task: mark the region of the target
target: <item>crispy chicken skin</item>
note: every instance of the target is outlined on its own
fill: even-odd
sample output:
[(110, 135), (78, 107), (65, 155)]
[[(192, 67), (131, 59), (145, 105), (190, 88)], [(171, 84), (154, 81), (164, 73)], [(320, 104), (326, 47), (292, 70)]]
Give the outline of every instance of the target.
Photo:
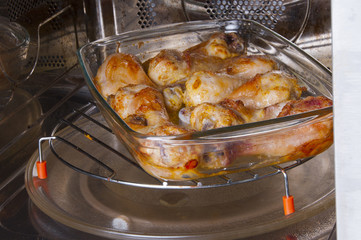
[[(325, 120), (308, 124), (289, 130), (282, 131), (256, 138), (246, 143), (240, 145), (238, 150), (240, 155), (264, 155), (270, 157), (283, 157), (284, 160), (302, 158), (316, 154), (321, 152), (332, 144), (333, 140), (333, 122), (331, 118)], [(332, 106), (332, 100), (322, 96), (316, 97), (310, 96), (303, 99), (288, 101), (283, 107), (277, 117), (282, 117), (319, 109), (326, 107)]]
[(310, 96), (303, 99), (299, 100), (288, 101), (284, 106), (281, 111), (278, 115), (277, 117), (281, 117), (293, 115), (309, 111), (311, 111), (315, 110), (332, 106), (332, 100), (322, 96), (320, 96), (314, 97)]
[(217, 57), (221, 59), (224, 59), (244, 54), (246, 50), (245, 43), (237, 34), (233, 33), (217, 33), (213, 35), (207, 40), (201, 43), (186, 50), (184, 54), (189, 55), (195, 54), (197, 56), (201, 55), (213, 57)]
[[(204, 102), (217, 103), (221, 101), (234, 91), (238, 86), (242, 89), (239, 91), (244, 91), (240, 86), (248, 80), (258, 74), (266, 73), (275, 69), (276, 65), (273, 61), (266, 58), (257, 56), (258, 57), (238, 57), (229, 59), (226, 62), (221, 64), (225, 66), (229, 63), (228, 67), (224, 67), (217, 71), (202, 71), (194, 72), (185, 83), (184, 101), (186, 106), (195, 106)], [(268, 86), (265, 80), (263, 80), (264, 87)], [(252, 85), (259, 84), (255, 80)], [(280, 85), (283, 83), (279, 79), (278, 84)], [(292, 80), (288, 80), (290, 86)], [(251, 87), (252, 83), (247, 84)], [(234, 97), (236, 97), (236, 93), (234, 93)], [(283, 82), (286, 82), (287, 77)], [(214, 66), (216, 64), (210, 64)], [(275, 84), (274, 87), (278, 87)], [(280, 92), (282, 89), (279, 89)]]
[(193, 73), (199, 71), (206, 71), (211, 69), (215, 71), (223, 67), (224, 65), (222, 60), (225, 59), (237, 56), (244, 53), (245, 49), (243, 40), (239, 38), (236, 34), (226, 34), (222, 33), (213, 35), (208, 41), (201, 43), (182, 52), (172, 49), (161, 50), (158, 54), (149, 61), (148, 71), (148, 75), (153, 82), (162, 87), (171, 85), (183, 81)]
[(267, 120), (290, 115), (298, 114), (304, 112), (315, 110), (327, 107), (332, 105), (332, 100), (322, 97), (312, 97), (310, 96), (303, 99), (295, 100), (290, 100), (278, 103), (267, 107), (262, 109), (250, 109), (245, 107), (242, 101), (229, 99), (225, 99), (219, 104), (222, 106), (232, 110), (243, 119), (244, 123), (248, 123)]
[(150, 129), (149, 130), (147, 133), (148, 135), (159, 136), (170, 136), (184, 134), (191, 132), (188, 129), (181, 127), (170, 122), (160, 125), (157, 125)]
[(116, 53), (107, 57), (106, 59), (100, 67), (94, 80), (95, 85), (98, 90), (102, 95), (105, 98), (115, 93), (120, 87), (124, 87), (130, 84), (145, 84), (150, 86), (154, 85), (148, 77), (143, 69), (139, 60), (135, 56), (128, 54), (120, 53)]
[(192, 74), (185, 84), (184, 100), (186, 107), (196, 106), (199, 104), (206, 102), (211, 103), (217, 103), (219, 102), (233, 92), (234, 89), (242, 84), (242, 81), (222, 74), (217, 74), (212, 72), (204, 71), (200, 71)]
[[(145, 159), (143, 164), (150, 164), (159, 168), (165, 168), (169, 174), (169, 169), (177, 170), (177, 168), (182, 169), (186, 169), (195, 168), (201, 161), (203, 149), (202, 146), (196, 146), (183, 144), (178, 146), (157, 146), (155, 142), (145, 140), (139, 150), (141, 154), (141, 158)], [(192, 166), (188, 166), (191, 162)]]
[(225, 99), (224, 100), (220, 102), (220, 105), (224, 107), (232, 110), (238, 115), (241, 117), (243, 122), (246, 123), (254, 122), (258, 121), (265, 120), (266, 116), (265, 117), (266, 114), (265, 109), (250, 109), (245, 107), (242, 101), (239, 100)]
[(228, 97), (229, 99), (238, 100), (242, 101), (245, 107), (252, 109), (262, 109), (269, 106), (282, 102), (293, 99), (297, 99), (302, 95), (303, 88), (299, 86), (296, 79), (282, 72), (278, 71), (274, 71), (259, 75), (258, 75), (251, 80), (242, 85), (233, 91)]
[(159, 54), (158, 54), (153, 58), (149, 61), (148, 75), (153, 82), (160, 86), (165, 86), (173, 84), (189, 76), (190, 72), (190, 67), (188, 62), (183, 58), (183, 53), (177, 50), (173, 50), (161, 50)]
[(121, 88), (113, 95), (109, 97), (108, 101), (110, 105), (129, 126), (135, 130), (142, 131), (148, 126), (152, 126), (161, 125), (169, 122), (169, 118), (164, 103), (162, 94), (157, 90), (153, 88), (146, 85), (130, 85), (125, 87)]
[[(144, 134), (156, 136), (165, 136), (185, 134), (191, 131), (170, 122), (163, 100), (162, 94), (157, 90), (151, 87), (144, 85), (130, 85), (119, 89), (115, 95), (109, 97), (109, 103), (124, 121), (133, 129)], [(156, 141), (152, 141), (145, 139), (140, 139), (141, 144), (138, 150), (141, 155), (140, 158), (145, 159), (143, 164), (149, 164), (160, 167), (172, 168), (183, 167), (190, 161), (194, 161), (198, 162), (202, 152), (202, 147), (196, 146), (181, 146), (171, 147), (159, 146)]]
[(215, 72), (223, 67), (224, 60), (230, 58), (242, 55), (246, 53), (246, 49), (244, 41), (237, 34), (231, 33), (226, 34), (224, 33), (217, 33), (210, 37), (210, 39), (188, 49), (183, 52), (183, 56), (186, 61), (190, 67), (190, 73), (201, 71), (211, 71)]
[(272, 60), (264, 56), (239, 56), (231, 58), (225, 60), (222, 67), (218, 72), (223, 73), (243, 79), (247, 80), (254, 78), (258, 74), (263, 74), (271, 71), (277, 69), (277, 64)]
[(231, 110), (223, 107), (221, 105), (217, 105), (208, 103), (203, 103), (198, 105), (192, 109), (190, 116), (189, 123), (190, 128), (199, 131), (203, 131), (211, 129), (219, 128), (224, 127), (238, 125), (243, 123), (243, 120), (238, 116)]
[(108, 101), (111, 106), (128, 125), (128, 126), (134, 130), (144, 134), (160, 136), (185, 134), (191, 131), (176, 125), (170, 122), (168, 113), (167, 113), (162, 94), (155, 88), (144, 85), (130, 85), (119, 89), (114, 95), (111, 95), (108, 99)]
[[(217, 103), (228, 97), (232, 92), (231, 99), (244, 100), (253, 90), (253, 95), (248, 97), (251, 99), (245, 102), (249, 103), (255, 96), (260, 95), (258, 101), (263, 102), (271, 100), (270, 105), (274, 104), (270, 98), (275, 98), (275, 96), (281, 92), (287, 95), (286, 91), (288, 90), (289, 98), (294, 91), (297, 95), (299, 92), (295, 80), (294, 80), (287, 76), (274, 71), (273, 74), (265, 74), (276, 68), (275, 62), (267, 58), (258, 56), (252, 57), (241, 57), (231, 58), (222, 63), (223, 67), (215, 71), (202, 71), (194, 72), (185, 83), (184, 101), (186, 106), (195, 106), (204, 102), (213, 103)], [(263, 75), (257, 80), (250, 80), (251, 82), (246, 85), (245, 82), (257, 75)], [(264, 91), (255, 92), (259, 86), (263, 87)], [(261, 104), (258, 108), (264, 108)], [(240, 89), (237, 93), (236, 88)], [(282, 97), (279, 101), (283, 101)]]

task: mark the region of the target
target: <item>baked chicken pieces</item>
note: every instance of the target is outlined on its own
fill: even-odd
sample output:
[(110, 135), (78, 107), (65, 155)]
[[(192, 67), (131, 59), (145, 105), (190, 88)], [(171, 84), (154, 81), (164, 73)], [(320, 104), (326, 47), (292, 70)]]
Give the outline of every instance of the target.
[(158, 54), (153, 58), (149, 61), (148, 71), (148, 75), (152, 81), (154, 81), (157, 85), (162, 86), (167, 86), (178, 82), (179, 81), (183, 80), (189, 76), (190, 72), (190, 68), (189, 64), (184, 57), (182, 52), (177, 50), (169, 49), (161, 50), (159, 54)]
[(162, 94), (157, 90), (153, 88), (142, 84), (137, 85), (128, 85), (128, 86), (119, 88), (117, 92), (109, 97), (108, 101), (110, 105), (126, 123), (139, 130), (143, 127), (152, 126), (168, 122), (168, 114), (165, 108)]
[[(332, 144), (333, 140), (333, 123), (332, 118), (326, 118), (327, 119), (319, 120), (314, 120), (312, 123), (302, 124), (298, 127), (287, 131), (281, 131), (271, 135), (266, 135), (256, 138), (255, 138), (240, 145), (238, 149), (240, 155), (255, 155), (265, 156), (271, 159), (280, 158), (281, 161), (304, 158), (310, 156), (316, 155)], [(283, 117), (319, 109), (332, 106), (332, 101), (326, 97), (320, 96), (316, 97), (310, 96), (303, 99), (288, 101), (282, 108), (277, 117)]]
[(268, 134), (261, 134), (246, 140), (240, 139), (229, 144), (219, 143), (205, 144), (188, 144), (187, 138), (197, 132), (284, 117), (332, 106), (332, 100), (325, 97), (310, 96), (301, 98), (307, 89), (300, 85), (296, 78), (279, 69), (278, 64), (267, 56), (257, 55), (247, 55), (244, 41), (236, 34), (219, 33), (213, 35), (206, 41), (182, 51), (174, 49), (165, 49), (149, 60), (145, 71), (140, 60), (130, 54), (118, 53), (110, 55), (100, 67), (94, 81), (98, 90), (128, 126), (135, 131), (150, 136), (166, 136), (183, 135), (178, 145), (163, 145), (146, 138), (140, 139), (136, 153), (150, 172), (165, 179), (182, 180), (187, 177), (202, 176), (201, 171), (213, 171), (232, 167), (237, 159), (249, 156), (267, 160), (260, 160), (259, 165), (275, 164), (274, 158), (279, 162), (303, 158), (320, 153), (332, 144), (332, 118), (303, 125), (299, 127)]
[(146, 85), (138, 84), (140, 85), (129, 85), (125, 87), (119, 88), (117, 92), (109, 97), (108, 100), (109, 104), (128, 125), (132, 129), (141, 133), (145, 134), (162, 136), (169, 135), (177, 135), (187, 133), (189, 131), (171, 123), (164, 103), (163, 96), (157, 89)]
[(186, 50), (182, 52), (175, 49), (166, 49), (162, 50), (154, 57), (150, 59), (147, 73), (151, 80), (161, 87), (167, 86), (184, 81), (192, 74), (199, 71), (216, 71), (224, 66), (223, 60), (244, 54), (245, 48), (243, 40), (235, 34), (230, 34), (218, 33), (210, 37), (210, 39)]
[[(238, 56), (245, 53), (246, 49), (245, 43), (242, 38), (240, 38), (237, 34), (233, 33), (217, 33), (212, 35), (209, 39), (184, 51), (184, 54), (190, 58), (190, 62), (191, 60), (197, 61), (199, 57), (204, 56), (212, 57), (216, 57), (222, 59), (226, 59), (232, 57)], [(197, 66), (197, 64), (193, 63), (191, 64)], [(199, 59), (203, 60), (202, 58)]]
[(233, 92), (233, 90), (242, 84), (242, 81), (223, 74), (218, 74), (213, 72), (207, 71), (199, 71), (191, 75), (185, 84), (184, 101), (185, 105), (188, 107), (196, 106), (202, 103), (217, 103), (219, 102)]
[(262, 109), (269, 106), (282, 102), (293, 99), (298, 99), (301, 95), (303, 90), (298, 84), (296, 79), (282, 72), (278, 71), (274, 71), (263, 74), (260, 74), (233, 91), (228, 97), (229, 99), (240, 100), (244, 105), (246, 107), (250, 109)]
[(243, 55), (227, 59), (224, 61), (221, 67), (217, 72), (222, 73), (244, 80), (248, 80), (254, 78), (258, 74), (263, 74), (279, 68), (278, 67), (277, 64), (272, 60), (264, 56), (256, 55), (250, 56), (246, 56)]
[[(119, 89), (116, 94), (109, 97), (109, 102), (111, 106), (128, 125), (130, 127), (138, 132), (149, 135), (160, 136), (179, 135), (189, 133), (190, 131), (182, 127), (176, 125), (169, 121), (169, 117), (166, 110), (161, 92), (152, 87), (145, 85), (129, 85)], [(159, 146), (156, 142), (145, 139), (138, 139), (141, 143), (138, 150), (141, 154), (140, 158), (152, 159), (152, 163), (160, 167), (175, 168), (183, 167), (191, 162), (198, 164), (202, 155), (202, 147), (198, 146), (187, 146), (167, 147)]]
[(205, 131), (211, 129), (238, 125), (243, 123), (243, 120), (235, 112), (220, 105), (213, 104), (207, 103), (202, 103), (193, 108), (190, 115), (189, 122), (189, 127), (197, 131)]
[(124, 87), (130, 84), (145, 84), (150, 86), (154, 86), (153, 82), (149, 78), (145, 72), (139, 60), (135, 56), (128, 54), (120, 53), (116, 53), (107, 57), (103, 63), (99, 68), (96, 76), (94, 80), (95, 85), (98, 90), (105, 99), (109, 96), (116, 93), (116, 92), (120, 87)]

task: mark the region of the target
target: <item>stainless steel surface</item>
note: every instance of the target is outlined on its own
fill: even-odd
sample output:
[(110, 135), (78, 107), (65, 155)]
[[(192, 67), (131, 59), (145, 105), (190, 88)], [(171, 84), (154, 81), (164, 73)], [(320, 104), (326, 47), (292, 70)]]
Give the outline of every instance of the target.
[[(34, 99), (40, 103), (42, 113), (32, 126), (41, 126), (41, 133), (37, 136), (49, 135), (59, 118), (63, 117), (73, 110), (73, 106), (81, 106), (90, 100), (89, 92), (81, 84), (82, 78), (76, 65), (77, 61), (75, 53), (78, 39), (79, 47), (89, 40), (98, 39), (100, 32), (108, 36), (128, 30), (146, 28), (167, 23), (183, 21), (187, 20), (184, 9), (184, 1), (166, 1), (144, 0), (135, 1), (105, 0), (64, 1), (60, 0), (28, 1), (13, 0), (0, 1), (0, 15), (20, 23), (29, 31), (31, 39), (30, 48), (30, 55), (35, 56), (34, 52), (37, 39), (37, 26), (43, 21), (65, 7), (70, 3), (73, 8), (45, 25), (40, 33), (41, 45), (38, 62), (34, 73), (29, 80), (21, 84), (19, 88), (29, 93)], [(25, 165), (37, 147), (37, 140), (23, 147), (19, 147), (11, 157), (5, 159), (0, 156), (1, 170), (0, 193), (0, 239), (105, 239), (100, 237), (79, 231), (64, 225), (44, 214), (30, 199), (25, 189), (24, 180)], [(310, 9), (308, 19), (303, 32), (294, 42), (328, 67), (332, 68), (331, 39), (331, 19), (330, 12), (331, 4), (329, 0), (310, 0)], [(296, 223), (291, 222), (287, 227), (269, 233), (256, 236), (248, 239), (328, 239), (335, 221), (335, 208), (324, 206), (312, 215)], [(298, 196), (313, 198), (314, 189), (304, 193), (299, 189), (301, 195), (295, 194), (293, 180), (291, 175), (290, 180), (291, 193), (296, 197), (296, 209)], [(283, 192), (281, 177), (277, 175), (273, 181), (280, 182), (282, 187), (276, 192)], [(140, 9), (143, 5), (152, 7), (152, 3), (156, 4), (152, 10)], [(300, 184), (303, 188), (304, 184), (311, 189), (312, 182), (306, 181)], [(103, 25), (96, 14), (101, 8)], [(305, 180), (309, 180), (309, 175), (305, 174)], [(280, 204), (279, 193), (276, 204)], [(141, 19), (143, 14), (149, 18)], [(220, 223), (216, 220), (214, 226)], [(29, 64), (35, 61), (34, 57)]]
[(310, 14), (306, 25), (302, 35), (294, 42), (312, 56), (316, 58), (327, 67), (332, 70), (332, 43), (331, 20), (331, 1), (317, 0), (311, 0), (310, 7)]
[[(131, 30), (141, 29), (163, 24), (203, 19), (224, 19), (229, 18), (230, 13), (233, 18), (243, 18), (247, 19), (252, 18), (262, 23), (267, 18), (264, 24), (293, 41), (308, 53), (318, 59), (328, 68), (332, 69), (331, 26), (331, 0), (298, 0), (296, 1), (284, 0), (263, 1), (259, 0), (232, 1), (228, 0), (187, 0), (177, 1), (171, 0), (167, 1), (141, 0), (137, 0), (127, 1), (123, 0), (101, 1), (99, 6), (99, 0), (85, 0), (84, 10), (89, 16), (89, 20), (87, 26), (87, 31), (90, 41), (99, 39), (99, 36), (109, 36)], [(101, 9), (103, 18), (99, 19), (101, 15), (95, 13)], [(217, 12), (220, 11), (228, 14), (212, 14), (213, 11)]]
[(87, 23), (87, 31), (90, 42), (91, 41), (127, 31), (138, 29), (142, 29), (168, 23), (183, 22), (187, 20), (183, 10), (182, 1), (174, 0), (127, 0), (108, 0), (104, 1), (96, 0), (84, 0), (84, 10), (87, 15), (89, 20)]
[[(76, 40), (74, 29), (74, 13), (68, 9), (62, 16), (61, 25), (57, 24), (61, 19), (54, 19), (41, 27), (40, 38), (41, 46), (39, 50), (39, 60), (34, 72), (28, 80), (22, 81), (16, 85), (14, 98), (0, 118), (2, 144), (0, 154), (1, 173), (0, 178), (0, 219), (1, 223), (0, 234), (0, 239), (33, 239), (40, 235), (34, 228), (29, 220), (27, 212), (21, 212), (23, 204), (30, 201), (24, 189), (24, 173), (25, 165), (37, 146), (36, 142), (40, 136), (49, 134), (57, 117), (68, 113), (74, 105), (83, 104), (89, 100), (84, 100), (89, 96), (82, 84), (81, 75), (75, 65), (77, 61), (75, 53), (76, 49)], [(54, 9), (55, 1), (27, 1), (0, 1), (0, 8), (1, 15), (19, 23), (28, 30), (30, 37), (28, 66), (32, 66), (35, 62), (38, 38), (37, 32), (39, 24), (45, 21), (61, 8)], [(84, 29), (78, 27), (78, 39), (84, 42)], [(8, 62), (16, 66), (18, 62)], [(22, 215), (17, 217), (20, 211)]]
[[(3, 179), (8, 174), (9, 168), (14, 162), (14, 157), (19, 153), (19, 149), (24, 149), (24, 146), (31, 146), (42, 133), (41, 125), (37, 124), (37, 120), (41, 117), (42, 113), (41, 105), (37, 99), (33, 99), (30, 93), (22, 89), (17, 88), (14, 92), (13, 98), (10, 102), (0, 114), (0, 131), (2, 135), (0, 142), (0, 160), (1, 164), (0, 179)], [(28, 102), (25, 107), (22, 105), (26, 102)]]
[(113, 0), (114, 12), (115, 12), (114, 17), (117, 24), (115, 29), (117, 34), (130, 30), (141, 29), (168, 23), (182, 22), (186, 21), (185, 15), (183, 10), (182, 1), (174, 0), (165, 1), (163, 0), (159, 1), (149, 0), (134, 0), (130, 1), (122, 0)]
[(318, 59), (330, 69), (332, 65), (331, 40), (331, 1), (319, 0), (293, 1), (282, 0), (280, 1), (275, 0), (271, 1), (245, 0), (238, 1), (204, 0), (184, 0), (184, 8), (188, 19), (192, 20), (199, 19), (228, 19), (232, 18), (241, 19), (251, 19), (257, 21), (279, 33), (290, 40), (294, 42), (308, 53)]
[(298, 38), (302, 33), (307, 22), (310, 8), (310, 0), (272, 0), (270, 1), (248, 0), (235, 1), (231, 0), (222, 1), (218, 0), (200, 0), (196, 1), (192, 0), (184, 0), (185, 11), (189, 20), (202, 19), (247, 19), (256, 21), (273, 30), (274, 30), (292, 41)]

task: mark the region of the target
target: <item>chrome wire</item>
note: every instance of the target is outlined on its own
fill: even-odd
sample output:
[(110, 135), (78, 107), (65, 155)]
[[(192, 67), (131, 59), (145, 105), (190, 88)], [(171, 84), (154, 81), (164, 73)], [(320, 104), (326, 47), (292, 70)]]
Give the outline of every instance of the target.
[[(109, 128), (95, 119), (88, 111), (96, 108), (95, 104), (91, 102), (81, 108), (75, 110), (70, 114), (60, 121), (53, 131), (52, 136), (48, 138), (41, 138), (39, 141), (39, 158), (42, 158), (41, 142), (45, 140), (49, 140), (49, 145), (51, 150), (56, 157), (67, 166), (80, 173), (102, 180), (135, 187), (152, 188), (160, 189), (164, 188), (171, 189), (183, 189), (206, 188), (220, 187), (250, 182), (273, 176), (283, 172), (286, 190), (286, 195), (289, 194), (288, 179), (286, 172), (287, 171), (300, 165), (311, 159), (311, 158), (302, 159), (292, 162), (286, 166), (276, 166), (264, 168), (260, 171), (256, 169), (254, 170), (217, 176), (203, 179), (192, 180), (176, 182), (170, 181), (165, 181), (151, 177), (151, 179), (156, 181), (142, 182), (130, 181), (126, 179), (116, 179), (115, 176), (118, 176), (115, 170), (87, 152), (75, 144), (70, 142), (64, 138), (57, 135), (58, 130), (62, 129), (62, 126), (70, 127), (84, 136), (84, 137), (92, 140), (98, 144), (100, 144), (105, 151), (110, 151), (116, 154), (120, 160), (126, 161), (132, 166), (140, 169), (139, 173), (148, 175), (135, 161), (127, 157), (123, 154), (100, 140), (95, 136), (88, 132), (76, 126), (75, 121), (81, 117), (82, 117), (94, 123), (99, 127), (102, 128), (111, 134), (113, 134)], [(106, 176), (102, 176), (85, 170), (72, 164), (66, 159), (62, 158), (54, 145), (54, 141), (60, 141), (65, 144), (70, 148), (74, 149), (91, 160), (96, 164), (110, 172), (110, 174)]]

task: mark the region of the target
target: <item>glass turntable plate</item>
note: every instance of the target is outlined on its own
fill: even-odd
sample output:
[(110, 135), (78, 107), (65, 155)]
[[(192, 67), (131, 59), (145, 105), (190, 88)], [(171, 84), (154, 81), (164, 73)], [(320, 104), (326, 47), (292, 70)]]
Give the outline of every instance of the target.
[[(284, 193), (284, 182), (281, 174), (251, 182), (222, 187), (185, 189), (158, 189), (129, 186), (105, 181), (88, 176), (75, 171), (64, 164), (55, 156), (47, 145), (42, 149), (43, 157), (47, 162), (48, 178), (44, 180), (37, 179), (36, 163), (39, 159), (38, 151), (34, 153), (27, 166), (25, 176), (26, 188), (32, 201), (46, 214), (55, 220), (74, 229), (103, 237), (107, 237), (127, 239), (182, 239), (186, 238), (197, 239), (231, 239), (254, 236), (274, 231), (300, 222), (334, 206), (334, 173), (333, 148), (319, 155), (310, 161), (288, 171), (290, 194), (295, 197), (296, 212), (288, 216), (283, 215), (282, 197)], [(128, 163), (112, 155), (102, 153), (102, 147), (91, 142), (84, 142), (84, 135), (67, 126), (56, 134), (75, 142), (79, 142), (85, 150), (93, 152), (100, 158), (105, 158), (124, 169), (127, 176), (132, 177), (139, 177), (141, 169), (129, 167)], [(124, 147), (114, 135), (101, 129), (88, 120), (84, 119), (76, 124), (81, 128), (92, 130), (104, 141), (110, 144), (116, 149), (129, 156)], [(62, 157), (84, 165), (80, 156), (68, 150), (68, 146), (60, 144), (53, 144), (57, 152), (61, 152)], [(88, 160), (86, 168), (95, 170), (100, 167), (93, 162)], [(94, 118), (105, 124), (100, 114), (94, 114)]]

